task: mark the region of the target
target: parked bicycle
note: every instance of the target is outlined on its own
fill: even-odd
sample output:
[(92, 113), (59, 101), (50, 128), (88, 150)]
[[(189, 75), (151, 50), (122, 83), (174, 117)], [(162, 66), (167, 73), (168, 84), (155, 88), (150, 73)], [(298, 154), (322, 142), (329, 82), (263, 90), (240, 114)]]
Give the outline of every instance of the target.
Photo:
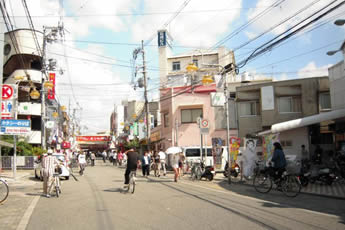
[(274, 172), (271, 167), (267, 167), (264, 169), (259, 171), (254, 177), (253, 184), (256, 191), (262, 193), (268, 193), (272, 188), (274, 183), (276, 185), (277, 189), (278, 190), (283, 192), (286, 196), (291, 197), (296, 197), (300, 192), (301, 188), (301, 184), (297, 176), (295, 175), (288, 174), (286, 170), (283, 172), (281, 177), (277, 179), (275, 179)]
[(9, 188), (7, 183), (4, 179), (0, 178), (0, 204), (2, 204), (7, 198), (9, 194)]
[(57, 198), (59, 197), (59, 194), (61, 194), (61, 186), (59, 177), (59, 173), (54, 173), (53, 176), (53, 180), (50, 186), (49, 185), (49, 190), (50, 192), (53, 186), (54, 186), (55, 193)]
[(129, 175), (129, 183), (127, 189), (125, 191), (128, 193), (129, 192), (133, 194), (135, 190), (136, 180), (135, 182), (136, 171), (131, 171)]

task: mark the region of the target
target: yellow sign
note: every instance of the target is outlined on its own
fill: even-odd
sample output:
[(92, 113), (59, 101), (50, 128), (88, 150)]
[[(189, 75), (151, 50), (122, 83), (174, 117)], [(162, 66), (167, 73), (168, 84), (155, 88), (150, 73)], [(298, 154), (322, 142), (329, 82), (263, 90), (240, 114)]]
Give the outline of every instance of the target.
[(136, 118), (138, 116), (136, 114), (132, 114), (132, 118)]
[(161, 137), (160, 132), (161, 131), (159, 131), (151, 133), (150, 140), (152, 142), (160, 140)]
[(124, 122), (122, 122), (119, 124), (123, 126), (124, 124)]

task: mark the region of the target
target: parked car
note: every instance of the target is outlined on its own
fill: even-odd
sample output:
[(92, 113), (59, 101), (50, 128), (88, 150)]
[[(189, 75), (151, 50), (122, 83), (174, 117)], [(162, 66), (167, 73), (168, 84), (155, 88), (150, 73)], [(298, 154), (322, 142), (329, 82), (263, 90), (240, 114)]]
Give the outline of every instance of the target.
[[(67, 168), (67, 164), (64, 153), (63, 154), (56, 153), (52, 155), (55, 156), (60, 163), (61, 161), (60, 167), (62, 170), (62, 174), (61, 172), (60, 177), (64, 177), (67, 181), (69, 179), (70, 173), (69, 169)], [(36, 163), (34, 171), (35, 175), (35, 178), (40, 179), (42, 182), (43, 180), (42, 164), (41, 164), (43, 157), (47, 154), (45, 154), (40, 157), (34, 162)]]

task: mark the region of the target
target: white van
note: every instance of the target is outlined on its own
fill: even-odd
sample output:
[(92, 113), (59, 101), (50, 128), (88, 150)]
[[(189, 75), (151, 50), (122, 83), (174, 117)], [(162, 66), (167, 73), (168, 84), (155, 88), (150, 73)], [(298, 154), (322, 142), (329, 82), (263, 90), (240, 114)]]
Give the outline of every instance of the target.
[[(201, 160), (200, 151), (200, 146), (185, 146), (187, 147), (182, 147), (183, 151), (183, 153), (186, 159), (186, 162), (190, 167), (193, 162), (197, 162)], [(214, 169), (218, 172), (224, 170), (225, 165), (228, 158), (228, 154), (227, 147), (223, 145), (221, 154), (222, 162), (220, 166), (219, 164), (220, 167)], [(205, 146), (207, 147), (203, 147), (203, 158), (205, 158), (205, 149), (207, 149), (206, 167), (207, 166), (213, 166), (213, 162), (214, 160), (212, 154), (212, 146)]]

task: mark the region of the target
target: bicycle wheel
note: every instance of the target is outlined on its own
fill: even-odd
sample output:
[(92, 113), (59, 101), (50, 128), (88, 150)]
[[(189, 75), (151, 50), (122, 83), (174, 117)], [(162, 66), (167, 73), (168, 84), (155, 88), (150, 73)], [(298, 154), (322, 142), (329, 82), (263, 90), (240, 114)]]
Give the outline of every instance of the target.
[(196, 172), (196, 178), (199, 180), (201, 180), (202, 172), (201, 173), (201, 168), (199, 167), (197, 167)]
[(4, 202), (7, 198), (9, 193), (9, 189), (7, 184), (4, 181), (0, 180), (0, 204)]
[(282, 190), (285, 195), (289, 197), (296, 197), (300, 192), (301, 188), (301, 184), (297, 177), (292, 175), (289, 175), (285, 176), (282, 182)]
[(272, 188), (272, 182), (271, 178), (267, 175), (260, 173), (256, 175), (255, 176), (253, 182), (254, 187), (257, 192), (262, 193), (268, 193)]

